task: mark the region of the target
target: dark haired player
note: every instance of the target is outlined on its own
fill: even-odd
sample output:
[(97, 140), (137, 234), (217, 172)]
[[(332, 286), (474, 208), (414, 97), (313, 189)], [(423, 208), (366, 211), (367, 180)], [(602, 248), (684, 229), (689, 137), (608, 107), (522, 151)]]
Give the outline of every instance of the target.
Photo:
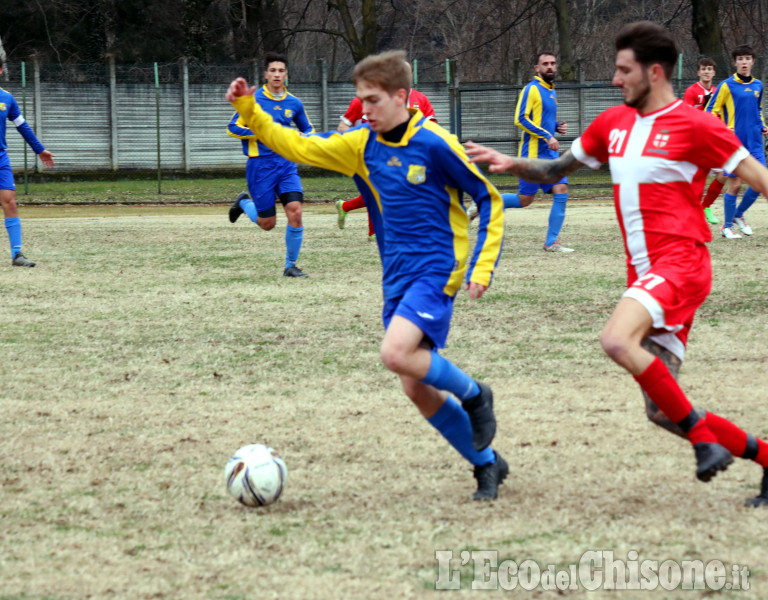
[[(285, 236), (286, 253), (284, 277), (307, 277), (306, 273), (296, 266), (303, 240), (302, 208), (303, 190), (296, 165), (275, 153), (260, 141), (239, 114), (235, 113), (228, 126), (228, 135), (242, 140), (243, 153), (247, 156), (246, 176), (249, 193), (241, 193), (229, 210), (229, 220), (233, 223), (244, 213), (261, 228), (268, 231), (276, 226), (276, 195), (283, 205), (288, 223)], [(265, 85), (255, 93), (256, 100), (273, 119), (282, 126), (289, 127), (293, 122), (303, 134), (314, 132), (301, 101), (286, 90), (287, 58), (279, 53), (268, 53), (265, 57)]]
[(675, 98), (670, 79), (678, 55), (673, 36), (664, 28), (648, 21), (623, 26), (616, 40), (616, 68), (612, 83), (622, 89), (625, 103), (602, 112), (563, 156), (556, 160), (527, 160), (509, 157), (491, 149), (468, 142), (468, 154), (478, 161), (489, 162), (491, 172), (508, 171), (532, 181), (556, 181), (585, 164), (594, 169), (609, 161), (613, 184), (616, 210), (627, 256), (628, 286), (600, 336), (601, 345), (608, 356), (634, 376), (644, 393), (649, 420), (689, 440), (695, 452), (698, 479), (706, 482), (729, 466), (734, 455), (756, 461), (764, 470), (760, 495), (747, 501), (750, 506), (768, 505), (768, 444), (716, 414), (694, 409), (676, 380), (696, 310), (705, 301), (711, 286), (711, 263), (706, 244), (712, 237), (700, 207), (700, 197), (710, 168), (723, 168), (743, 178), (761, 192), (768, 190), (768, 171), (744, 149), (736, 136), (717, 120)]

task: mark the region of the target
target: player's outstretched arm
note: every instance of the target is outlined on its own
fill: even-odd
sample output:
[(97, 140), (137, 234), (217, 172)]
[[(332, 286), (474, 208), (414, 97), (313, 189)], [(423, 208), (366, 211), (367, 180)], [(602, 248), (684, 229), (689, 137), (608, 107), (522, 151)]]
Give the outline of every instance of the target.
[(760, 193), (768, 199), (768, 170), (752, 156), (748, 156), (742, 160), (733, 173), (748, 183), (751, 188)]
[(570, 150), (566, 152), (557, 159), (527, 159), (511, 157), (495, 150), (469, 141), (465, 145), (467, 153), (471, 158), (471, 162), (489, 162), (489, 171), (495, 173), (510, 172), (531, 183), (554, 183), (584, 165), (576, 159)]
[(56, 155), (47, 150), (43, 150), (38, 156), (40, 157), (41, 161), (45, 167), (50, 168), (54, 168), (55, 164), (53, 157), (57, 156)]

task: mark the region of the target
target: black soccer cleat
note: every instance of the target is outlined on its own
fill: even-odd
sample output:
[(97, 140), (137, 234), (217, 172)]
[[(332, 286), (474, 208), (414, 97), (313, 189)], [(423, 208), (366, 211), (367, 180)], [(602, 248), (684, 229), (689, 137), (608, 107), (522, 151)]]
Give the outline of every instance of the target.
[(240, 205), (240, 201), (243, 199), (249, 198), (249, 194), (246, 192), (241, 192), (235, 201), (232, 205), (229, 210), (229, 221), (234, 224), (238, 219), (244, 212)]
[(284, 270), (283, 277), (293, 277), (297, 278), (302, 277), (308, 277), (308, 274), (304, 273), (301, 269), (294, 265), (289, 267)]
[(473, 397), (462, 402), (462, 406), (469, 416), (473, 434), (473, 445), (476, 451), (482, 451), (491, 444), (496, 432), (496, 420), (493, 411), (493, 394), (491, 388), (481, 382), (476, 382), (480, 389), (480, 393)]
[(746, 500), (745, 505), (747, 507), (755, 507), (768, 506), (768, 468), (764, 468), (760, 494), (753, 498)]
[(507, 463), (498, 453), (494, 451), (496, 458), (496, 463), (474, 467), (474, 477), (478, 483), (478, 490), (473, 494), (472, 499), (476, 501), (492, 500), (497, 498), (498, 494), (498, 488), (507, 476), (509, 472), (509, 467)]
[(36, 263), (26, 258), (22, 253), (18, 253), (12, 260), (12, 266), (23, 267), (35, 267)]
[(697, 463), (697, 478), (704, 482), (708, 482), (716, 475), (718, 471), (725, 471), (733, 461), (731, 453), (724, 447), (717, 443), (700, 442), (693, 445)]

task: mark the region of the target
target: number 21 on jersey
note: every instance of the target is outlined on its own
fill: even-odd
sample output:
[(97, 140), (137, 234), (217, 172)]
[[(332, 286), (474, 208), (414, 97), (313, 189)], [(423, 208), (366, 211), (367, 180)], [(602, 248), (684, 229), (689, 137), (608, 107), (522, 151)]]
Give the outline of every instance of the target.
[(608, 151), (609, 155), (619, 155), (622, 153), (624, 144), (627, 134), (627, 130), (612, 129), (609, 134), (609, 142)]

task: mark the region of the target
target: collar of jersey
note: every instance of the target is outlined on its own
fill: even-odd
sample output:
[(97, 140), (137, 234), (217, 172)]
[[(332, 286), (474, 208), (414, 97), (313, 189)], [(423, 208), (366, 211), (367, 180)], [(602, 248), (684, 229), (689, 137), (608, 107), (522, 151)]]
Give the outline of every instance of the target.
[(683, 101), (677, 98), (669, 104), (652, 112), (648, 113), (642, 114), (636, 109), (638, 118), (643, 119), (650, 118), (654, 118), (679, 106)]
[(380, 133), (377, 133), (377, 141), (385, 145), (395, 147), (406, 146), (410, 140), (421, 127), (424, 116), (420, 110), (416, 108), (409, 107), (407, 111), (411, 114), (411, 118), (408, 123), (408, 126), (405, 133), (399, 142), (389, 142), (384, 139)]
[(553, 90), (554, 88), (554, 81), (551, 85), (546, 82), (543, 78), (537, 75), (533, 78), (537, 80), (538, 80), (540, 84), (549, 90)]
[(262, 89), (263, 93), (270, 99), (280, 101), (278, 100), (283, 100), (287, 95), (288, 94), (287, 89), (284, 88), (284, 93), (280, 96), (278, 97), (272, 94), (269, 90), (266, 84), (265, 84)]
[(750, 77), (749, 81), (746, 81), (742, 80), (738, 73), (734, 73), (733, 78), (734, 81), (741, 84), (748, 85), (754, 82), (754, 77), (750, 76)]

